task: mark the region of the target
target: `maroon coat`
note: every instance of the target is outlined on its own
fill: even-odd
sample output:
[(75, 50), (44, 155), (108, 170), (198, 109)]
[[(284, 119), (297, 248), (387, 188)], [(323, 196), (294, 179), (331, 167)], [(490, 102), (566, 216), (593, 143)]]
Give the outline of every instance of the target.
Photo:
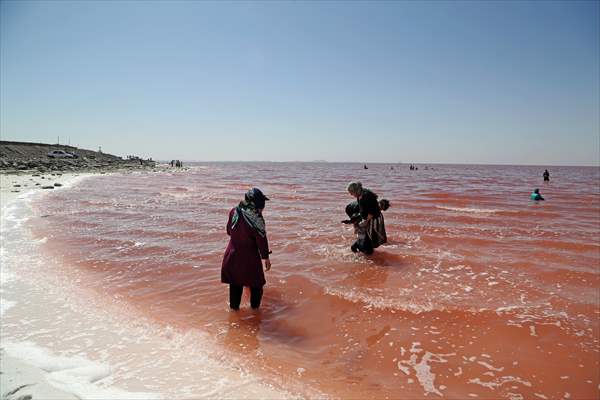
[(230, 211), (227, 226), (227, 234), (231, 237), (223, 258), (221, 274), (221, 282), (241, 286), (255, 287), (259, 288), (266, 284), (261, 259), (269, 259), (269, 249), (267, 237), (261, 235), (247, 223), (245, 219), (240, 215), (235, 228), (231, 229), (232, 217), (235, 211), (235, 208)]

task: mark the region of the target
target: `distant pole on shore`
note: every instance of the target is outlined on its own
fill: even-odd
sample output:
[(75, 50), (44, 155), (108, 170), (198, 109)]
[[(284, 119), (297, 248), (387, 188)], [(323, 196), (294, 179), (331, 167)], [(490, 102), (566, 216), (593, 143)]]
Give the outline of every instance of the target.
[(60, 144), (60, 136), (57, 136), (57, 144)]

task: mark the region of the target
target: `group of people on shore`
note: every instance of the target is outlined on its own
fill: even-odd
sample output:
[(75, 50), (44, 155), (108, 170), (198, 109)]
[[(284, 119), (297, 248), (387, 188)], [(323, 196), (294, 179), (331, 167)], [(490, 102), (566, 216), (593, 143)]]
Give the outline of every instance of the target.
[(183, 162), (182, 162), (179, 160), (171, 160), (169, 164), (171, 168), (172, 167), (176, 167), (179, 168), (183, 167)]

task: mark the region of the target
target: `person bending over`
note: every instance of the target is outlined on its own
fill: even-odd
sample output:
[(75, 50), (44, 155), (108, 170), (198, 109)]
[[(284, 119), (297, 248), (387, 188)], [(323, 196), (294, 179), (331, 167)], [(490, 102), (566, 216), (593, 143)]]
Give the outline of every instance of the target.
[(348, 213), (349, 208), (354, 210), (358, 209), (358, 213), (353, 213), (360, 215), (361, 221), (354, 222), (357, 235), (357, 240), (351, 248), (353, 252), (360, 251), (371, 255), (374, 249), (387, 242), (387, 237), (382, 210), (387, 210), (390, 202), (384, 199), (378, 202), (378, 196), (370, 190), (363, 188), (361, 182), (351, 182), (347, 188), (349, 194), (356, 198), (356, 201), (349, 204), (346, 211)]

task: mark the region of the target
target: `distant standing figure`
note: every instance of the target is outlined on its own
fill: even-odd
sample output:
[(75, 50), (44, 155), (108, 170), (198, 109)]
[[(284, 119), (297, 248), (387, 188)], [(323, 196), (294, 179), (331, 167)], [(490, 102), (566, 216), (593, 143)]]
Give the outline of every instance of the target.
[(539, 194), (539, 189), (536, 188), (532, 194), (531, 192), (530, 199), (532, 200), (539, 201), (544, 199), (540, 193)]
[(543, 174), (543, 177), (544, 181), (549, 181), (550, 175), (548, 170), (546, 169)]
[(262, 213), (265, 206), (265, 201), (270, 200), (257, 188), (252, 188), (246, 193), (243, 201), (230, 211), (226, 229), (230, 239), (223, 258), (221, 274), (221, 282), (230, 285), (229, 298), (230, 308), (234, 310), (239, 309), (244, 286), (249, 287), (251, 296), (250, 300), (252, 309), (259, 308), (263, 293), (263, 287), (266, 282), (263, 270), (268, 271), (272, 268), (269, 258), (269, 247), (264, 219)]
[(365, 170), (369, 168), (367, 167), (365, 163), (363, 167)]

